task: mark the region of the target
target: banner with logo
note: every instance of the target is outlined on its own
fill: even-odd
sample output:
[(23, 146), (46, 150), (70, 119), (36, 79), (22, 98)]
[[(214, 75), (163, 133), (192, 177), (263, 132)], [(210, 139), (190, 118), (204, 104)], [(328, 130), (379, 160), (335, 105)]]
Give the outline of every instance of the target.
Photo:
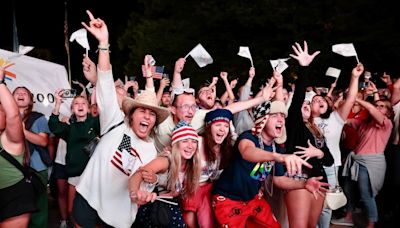
[[(25, 86), (33, 93), (34, 101), (33, 109), (46, 115), (47, 117), (50, 116), (55, 103), (54, 92), (58, 89), (70, 89), (67, 72), (64, 66), (43, 60), (0, 49), (0, 62), (3, 61), (10, 62), (12, 65), (6, 68), (5, 79), (7, 85), (11, 92), (17, 87), (21, 86)], [(60, 110), (61, 115), (67, 116), (71, 116), (70, 107), (72, 99), (65, 99), (62, 104)]]

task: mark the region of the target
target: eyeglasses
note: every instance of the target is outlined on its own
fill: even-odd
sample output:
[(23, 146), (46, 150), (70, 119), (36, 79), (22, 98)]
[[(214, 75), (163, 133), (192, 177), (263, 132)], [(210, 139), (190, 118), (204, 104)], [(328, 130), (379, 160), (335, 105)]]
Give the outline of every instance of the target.
[(211, 93), (214, 91), (212, 89), (208, 88), (203, 88), (205, 89), (201, 89), (198, 93), (199, 96), (204, 93)]
[(196, 111), (198, 107), (198, 106), (194, 104), (195, 105), (191, 105), (185, 104), (186, 105), (176, 106), (179, 108), (183, 111), (189, 111), (187, 110), (192, 109), (194, 111)]

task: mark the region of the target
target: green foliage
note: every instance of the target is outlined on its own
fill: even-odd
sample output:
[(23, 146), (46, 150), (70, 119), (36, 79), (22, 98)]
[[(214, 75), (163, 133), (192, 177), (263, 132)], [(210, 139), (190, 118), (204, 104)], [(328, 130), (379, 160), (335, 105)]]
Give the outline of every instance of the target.
[[(331, 52), (331, 46), (336, 43), (353, 42), (361, 60), (369, 68), (378, 68), (385, 64), (390, 66), (389, 59), (395, 59), (399, 57), (399, 44), (392, 41), (399, 38), (398, 33), (388, 34), (395, 25), (396, 18), (384, 16), (395, 13), (394, 7), (378, 4), (373, 0), (336, 1), (332, 0), (321, 1), (303, 0), (296, 1), (290, 0), (237, 0), (225, 1), (209, 0), (205, 1), (179, 0), (170, 1), (156, 0), (139, 0), (137, 11), (132, 12), (124, 32), (118, 39), (119, 48), (128, 52), (130, 56), (124, 66), (125, 74), (141, 75), (141, 67), (144, 55), (151, 54), (155, 57), (158, 65), (165, 65), (167, 73), (172, 73), (175, 62), (178, 58), (183, 57), (195, 46), (200, 42), (214, 59), (214, 63), (200, 69), (192, 59), (188, 57), (182, 77), (190, 77), (194, 87), (206, 80), (210, 80), (214, 76), (218, 76), (220, 71), (227, 71), (231, 78), (240, 77), (240, 85), (246, 81), (250, 63), (247, 59), (237, 56), (239, 46), (249, 46), (256, 69), (256, 75), (255, 88), (267, 80), (265, 75), (271, 75), (272, 70), (268, 60), (287, 57), (292, 52), (291, 45), (295, 42), (309, 41), (310, 51), (321, 50), (321, 54), (316, 61), (315, 75), (320, 76), (317, 81), (327, 84), (321, 78), (329, 66), (337, 67), (342, 69), (342, 75), (349, 74), (350, 70), (356, 63), (354, 58), (341, 57)], [(288, 70), (284, 72), (286, 82), (293, 81), (292, 73)], [(347, 85), (348, 77), (341, 77), (339, 84)], [(290, 60), (288, 65), (293, 65), (294, 61)], [(290, 71), (297, 70), (291, 66)]]

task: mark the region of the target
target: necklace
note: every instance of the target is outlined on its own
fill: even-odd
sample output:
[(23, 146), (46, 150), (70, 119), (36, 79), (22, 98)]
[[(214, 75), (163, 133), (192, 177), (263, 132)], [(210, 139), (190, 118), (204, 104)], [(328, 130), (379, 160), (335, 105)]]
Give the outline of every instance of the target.
[[(272, 167), (271, 171), (267, 177), (264, 181), (264, 188), (270, 197), (271, 196), (273, 195), (273, 178), (275, 171), (275, 161), (267, 161), (269, 162), (264, 162), (264, 166), (265, 168), (269, 167), (273, 166)], [(259, 141), (260, 149), (265, 150), (264, 144), (261, 136), (258, 137)], [(272, 153), (276, 153), (276, 146), (274, 141), (272, 141)]]

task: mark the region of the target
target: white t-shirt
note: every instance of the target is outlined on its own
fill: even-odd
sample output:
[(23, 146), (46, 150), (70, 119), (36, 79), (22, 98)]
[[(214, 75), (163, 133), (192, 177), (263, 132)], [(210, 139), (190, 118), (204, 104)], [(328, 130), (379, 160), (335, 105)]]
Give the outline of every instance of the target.
[(337, 111), (333, 111), (330, 115), (328, 119), (323, 119), (319, 117), (314, 118), (314, 122), (321, 130), (326, 140), (327, 146), (334, 159), (334, 162), (335, 166), (341, 166), (341, 161), (340, 140), (343, 127), (345, 123), (345, 122), (341, 117)]
[[(153, 140), (145, 141), (137, 137), (130, 127), (127, 121), (106, 134), (102, 137), (86, 167), (76, 188), (77, 192), (81, 194), (91, 207), (95, 209), (101, 219), (110, 226), (121, 228), (130, 228), (136, 217), (138, 207), (137, 204), (132, 203), (129, 194), (128, 186), (129, 178), (139, 167), (145, 165), (156, 157), (156, 151)], [(100, 111), (100, 125), (102, 134), (110, 128), (124, 120), (124, 114), (120, 109), (118, 103), (111, 70), (106, 72), (98, 71), (98, 80), (96, 86), (97, 103)]]

